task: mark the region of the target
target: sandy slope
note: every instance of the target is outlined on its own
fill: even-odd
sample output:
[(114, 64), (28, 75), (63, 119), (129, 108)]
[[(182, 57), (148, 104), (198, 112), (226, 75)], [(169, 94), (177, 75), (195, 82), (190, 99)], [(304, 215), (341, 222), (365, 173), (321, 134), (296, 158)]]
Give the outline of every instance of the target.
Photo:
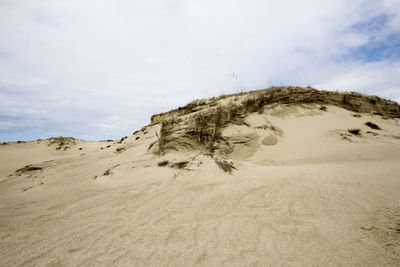
[[(400, 266), (400, 121), (363, 113), (361, 118), (353, 117), (354, 113), (335, 106), (328, 106), (328, 111), (321, 111), (317, 105), (288, 106), (280, 105), (267, 109), (263, 114), (253, 113), (246, 118), (247, 125), (229, 125), (221, 134), (237, 143), (234, 150), (228, 157), (237, 169), (230, 175), (221, 170), (212, 158), (197, 151), (186, 150), (172, 151), (161, 157), (148, 150), (160, 128), (158, 124), (148, 127), (121, 142), (89, 142), (79, 141), (66, 150), (57, 150), (46, 141), (0, 145), (0, 262), (2, 266), (28, 265), (90, 265), (184, 266), (203, 265), (219, 266), (312, 265)], [(23, 172), (14, 172), (28, 164), (34, 164), (44, 169)], [(171, 167), (172, 162), (190, 161), (184, 169)], [(368, 121), (378, 124), (383, 130), (372, 130), (363, 124)], [(350, 128), (361, 128), (361, 136), (353, 136), (346, 131)], [(161, 168), (156, 164), (166, 158), (171, 163)], [(274, 132), (264, 125), (275, 126)], [(126, 149), (117, 154), (116, 148)]]

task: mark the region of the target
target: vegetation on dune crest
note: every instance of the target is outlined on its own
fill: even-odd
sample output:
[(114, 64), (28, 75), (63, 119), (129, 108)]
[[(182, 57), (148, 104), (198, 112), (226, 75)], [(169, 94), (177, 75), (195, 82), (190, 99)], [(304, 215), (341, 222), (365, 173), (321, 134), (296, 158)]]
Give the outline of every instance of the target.
[(351, 111), (369, 113), (373, 112), (378, 115), (380, 114), (389, 117), (400, 117), (400, 105), (393, 101), (382, 99), (376, 96), (369, 96), (354, 92), (339, 92), (321, 91), (311, 88), (292, 87), (272, 87), (268, 89), (261, 90), (230, 95), (224, 95), (217, 98), (206, 100), (197, 100), (192, 102), (185, 106), (169, 112), (160, 114), (153, 115), (151, 119), (152, 123), (157, 123), (167, 116), (175, 115), (176, 116), (186, 115), (210, 108), (218, 105), (218, 101), (230, 97), (236, 98), (241, 95), (245, 98), (238, 107), (240, 111), (253, 112), (259, 111), (266, 105), (275, 103), (280, 104), (292, 104), (317, 103), (321, 105), (335, 105)]
[(227, 110), (222, 108), (223, 107), (218, 107), (214, 112), (207, 114), (199, 114), (193, 119), (194, 123), (195, 133), (197, 136), (200, 143), (205, 144), (216, 142), (223, 139), (220, 132), (220, 128), (229, 120), (229, 115)]
[(52, 137), (48, 139), (49, 141), (48, 146), (51, 146), (56, 145), (56, 150), (60, 150), (63, 149), (64, 151), (72, 146), (76, 145), (76, 139), (72, 137), (65, 137), (59, 136), (61, 137)]
[[(349, 93), (321, 91), (311, 88), (289, 87), (274, 87), (269, 89), (231, 95), (225, 95), (215, 98), (194, 101), (185, 106), (169, 112), (152, 116), (152, 124), (160, 124), (161, 128), (157, 136), (158, 149), (154, 151), (161, 156), (171, 150), (178, 150), (181, 148), (191, 149), (200, 146), (212, 154), (217, 150), (222, 153), (230, 153), (232, 146), (229, 141), (224, 139), (221, 133), (222, 129), (229, 124), (246, 125), (245, 118), (251, 113), (256, 112), (263, 113), (266, 106), (278, 104), (290, 105), (307, 104), (316, 103), (321, 111), (327, 111), (326, 105), (334, 105), (355, 112), (362, 112), (371, 113), (388, 117), (400, 117), (400, 107), (398, 103), (389, 100), (385, 100), (375, 96), (368, 96), (353, 92)], [(349, 129), (349, 132), (355, 135), (360, 135), (360, 129)], [(374, 129), (378, 125), (371, 123), (365, 124)], [(181, 116), (185, 116), (185, 120), (181, 120)], [(155, 144), (150, 145), (149, 150)]]

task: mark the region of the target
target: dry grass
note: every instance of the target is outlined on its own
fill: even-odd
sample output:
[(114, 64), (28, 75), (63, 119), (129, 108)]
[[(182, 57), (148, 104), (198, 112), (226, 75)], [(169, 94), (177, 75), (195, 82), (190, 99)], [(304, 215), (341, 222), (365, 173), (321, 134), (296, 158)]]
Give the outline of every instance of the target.
[(215, 160), (215, 162), (221, 169), (230, 174), (231, 174), (234, 169), (236, 169), (233, 164), (233, 162), (229, 162), (225, 160)]
[(166, 145), (168, 141), (168, 136), (171, 134), (174, 122), (173, 118), (172, 120), (166, 120), (162, 121), (161, 125), (160, 134), (156, 134), (158, 138), (158, 148), (159, 148), (157, 153), (160, 155), (164, 155), (166, 152)]
[(205, 114), (206, 113), (201, 113), (196, 116), (193, 121), (193, 126), (194, 130), (189, 132), (197, 136), (199, 142), (207, 147), (213, 147), (213, 143), (218, 143), (219, 141), (224, 140), (221, 134), (221, 129), (229, 122), (230, 122), (233, 116), (235, 116), (230, 113), (230, 109), (224, 108), (220, 106), (216, 108), (212, 112)]
[(177, 162), (172, 164), (171, 165), (172, 168), (176, 168), (181, 169), (186, 167), (189, 162), (190, 161), (179, 161), (181, 162)]
[(265, 96), (266, 95), (259, 93), (261, 94), (257, 94), (254, 96), (249, 98), (243, 102), (243, 108), (247, 111), (251, 113), (260, 111), (267, 102)]
[(198, 137), (198, 141), (203, 144), (204, 144), (211, 141), (211, 134), (209, 131), (209, 117), (202, 114), (197, 115), (194, 120), (195, 133)]

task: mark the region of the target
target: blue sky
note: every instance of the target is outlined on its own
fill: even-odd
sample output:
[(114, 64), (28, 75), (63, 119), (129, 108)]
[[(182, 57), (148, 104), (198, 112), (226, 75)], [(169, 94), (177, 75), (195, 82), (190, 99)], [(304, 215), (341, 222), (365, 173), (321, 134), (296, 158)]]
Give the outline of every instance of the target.
[(343, 58), (347, 61), (349, 56), (353, 60), (360, 60), (364, 62), (383, 61), (389, 60), (394, 61), (399, 60), (400, 56), (400, 34), (396, 31), (390, 32), (382, 36), (379, 34), (390, 28), (390, 24), (396, 17), (388, 13), (384, 13), (368, 19), (367, 20), (363, 20), (353, 25), (349, 30), (351, 32), (356, 32), (368, 36), (368, 42), (362, 45), (349, 49), (347, 57)]
[[(151, 115), (184, 105), (195, 99), (215, 96), (226, 93), (265, 88), (275, 85), (299, 85), (331, 90), (356, 91), (400, 101), (400, 2), (396, 0), (369, 1), (359, 0), (352, 1), (336, 0), (329, 1), (299, 0), (200, 1), (166, 0), (140, 1), (78, 1), (24, 0), (20, 1), (2, 0), (0, 4), (0, 98), (0, 141), (29, 140), (63, 135), (90, 140), (117, 138), (127, 135), (149, 123)], [(234, 72), (238, 79), (232, 78)]]

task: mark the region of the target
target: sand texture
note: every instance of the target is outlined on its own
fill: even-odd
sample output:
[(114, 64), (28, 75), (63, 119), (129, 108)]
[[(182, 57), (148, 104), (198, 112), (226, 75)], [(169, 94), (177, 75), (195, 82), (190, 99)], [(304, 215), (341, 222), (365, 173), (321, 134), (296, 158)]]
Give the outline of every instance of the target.
[[(357, 112), (339, 105), (314, 103), (275, 103), (260, 105), (257, 110), (239, 114), (228, 112), (229, 118), (215, 120), (215, 124), (202, 123), (196, 113), (207, 112), (216, 105), (210, 102), (207, 108), (200, 104), (197, 110), (165, 114), (174, 122), (166, 122), (166, 117), (157, 115), (151, 124), (120, 141), (91, 142), (73, 139), (57, 138), (21, 143), (8, 143), (0, 145), (0, 266), (273, 266), (400, 266), (400, 119), (375, 112)], [(231, 107), (249, 97), (240, 95), (220, 99), (218, 105)], [(373, 122), (381, 129), (371, 129), (365, 122)], [(348, 129), (360, 129), (359, 135), (350, 133)], [(230, 171), (224, 172), (222, 164)]]

